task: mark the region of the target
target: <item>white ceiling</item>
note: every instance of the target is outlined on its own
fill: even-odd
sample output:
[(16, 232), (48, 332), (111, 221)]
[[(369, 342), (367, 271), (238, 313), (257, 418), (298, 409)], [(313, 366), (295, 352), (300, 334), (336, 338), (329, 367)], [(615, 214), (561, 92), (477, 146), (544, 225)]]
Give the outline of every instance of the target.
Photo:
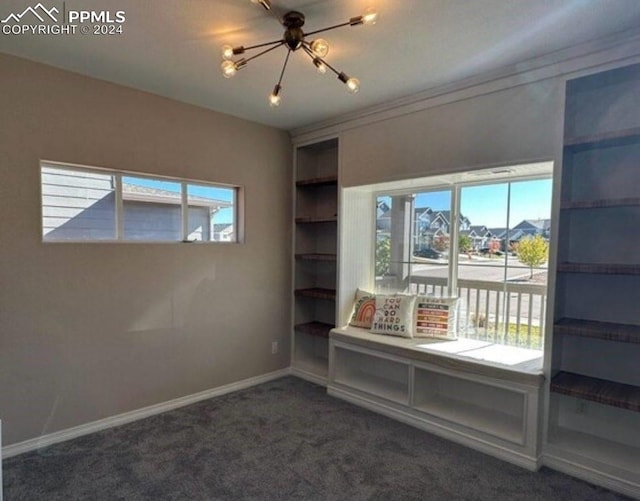
[[(66, 0), (66, 9), (125, 10), (124, 34), (113, 36), (74, 35), (70, 36), (0, 35), (1, 51), (284, 129), (296, 128), (494, 70), (558, 50), (640, 26), (640, 0), (271, 0), (277, 11), (298, 10), (305, 14), (307, 32), (342, 22), (372, 6), (381, 14), (375, 26), (345, 27), (323, 35), (332, 45), (327, 60), (336, 68), (361, 79), (361, 92), (351, 96), (333, 74), (317, 75), (308, 57), (300, 51), (293, 54), (283, 81), (282, 104), (278, 109), (269, 108), (267, 98), (278, 78), (286, 52), (283, 47), (251, 62), (231, 80), (224, 79), (219, 71), (221, 44), (246, 46), (280, 38), (283, 31), (276, 18), (248, 0)], [(37, 4), (37, 0), (3, 0), (0, 6), (0, 19)], [(62, 0), (42, 0), (44, 6), (62, 8)]]

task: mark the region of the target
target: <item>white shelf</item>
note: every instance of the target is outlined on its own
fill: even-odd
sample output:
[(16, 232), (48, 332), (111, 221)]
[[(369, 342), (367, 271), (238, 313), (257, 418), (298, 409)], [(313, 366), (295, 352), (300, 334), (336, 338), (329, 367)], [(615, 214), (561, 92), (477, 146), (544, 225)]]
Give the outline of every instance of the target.
[(594, 468), (605, 471), (609, 470), (625, 479), (636, 483), (640, 482), (640, 448), (628, 445), (589, 434), (561, 427), (550, 428), (548, 443), (549, 448), (548, 453), (570, 461), (588, 462)]
[(497, 409), (491, 409), (440, 395), (426, 402), (420, 403), (413, 406), (418, 410), (472, 429), (518, 444), (524, 444), (523, 425), (523, 417), (518, 417), (501, 412)]

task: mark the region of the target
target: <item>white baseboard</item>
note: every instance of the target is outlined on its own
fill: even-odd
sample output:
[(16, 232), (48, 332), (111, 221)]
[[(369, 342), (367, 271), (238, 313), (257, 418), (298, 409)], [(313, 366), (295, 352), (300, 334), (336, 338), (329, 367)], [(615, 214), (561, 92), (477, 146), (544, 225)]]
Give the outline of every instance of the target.
[(1, 457), (6, 458), (14, 456), (89, 434), (142, 419), (205, 400), (268, 382), (291, 374), (291, 367), (277, 371), (214, 388), (161, 403), (84, 424), (3, 447)]
[(291, 367), (291, 375), (295, 376), (301, 379), (326, 387), (328, 382), (327, 378), (322, 376), (317, 375), (299, 368)]
[(629, 482), (622, 479), (591, 468), (587, 466), (553, 454), (545, 453), (543, 456), (543, 465), (566, 474), (620, 493), (635, 499), (640, 499), (640, 485), (637, 483)]
[(479, 438), (425, 419), (417, 417), (400, 409), (385, 405), (377, 401), (360, 396), (333, 386), (328, 386), (327, 394), (386, 416), (460, 444), (516, 465), (531, 471), (537, 471), (541, 465), (541, 459), (510, 450), (497, 444), (490, 443)]

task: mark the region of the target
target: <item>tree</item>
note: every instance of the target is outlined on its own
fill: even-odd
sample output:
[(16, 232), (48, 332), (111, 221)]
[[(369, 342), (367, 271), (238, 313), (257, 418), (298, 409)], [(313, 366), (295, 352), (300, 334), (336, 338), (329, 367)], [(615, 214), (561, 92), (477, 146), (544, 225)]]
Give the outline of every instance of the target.
[(376, 276), (383, 276), (389, 273), (390, 269), (391, 246), (390, 237), (384, 237), (386, 238), (379, 239), (376, 244), (376, 259), (375, 268)]
[(540, 235), (536, 235), (532, 237), (526, 237), (521, 240), (520, 241), (517, 247), (517, 255), (520, 262), (530, 267), (530, 279), (533, 278), (533, 267), (541, 265), (547, 261), (549, 246), (547, 241)]
[(470, 237), (467, 235), (460, 235), (458, 244), (460, 254), (461, 253), (467, 253), (471, 250), (472, 246), (472, 242)]

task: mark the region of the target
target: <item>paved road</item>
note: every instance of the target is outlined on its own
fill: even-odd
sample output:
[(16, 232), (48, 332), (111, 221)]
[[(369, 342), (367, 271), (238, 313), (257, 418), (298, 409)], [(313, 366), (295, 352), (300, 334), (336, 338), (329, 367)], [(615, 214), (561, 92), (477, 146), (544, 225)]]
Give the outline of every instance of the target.
[[(501, 282), (505, 280), (505, 258), (495, 258), (491, 259), (483, 258), (475, 258), (470, 261), (468, 260), (460, 261), (458, 269), (458, 277), (462, 279), (492, 281)], [(411, 265), (411, 275), (445, 278), (448, 276), (448, 267), (446, 262), (441, 262), (433, 261), (429, 263), (424, 262)], [(508, 261), (507, 273), (506, 280), (527, 280), (531, 274), (528, 267), (524, 266), (511, 256)], [(533, 270), (546, 271), (546, 265)]]

